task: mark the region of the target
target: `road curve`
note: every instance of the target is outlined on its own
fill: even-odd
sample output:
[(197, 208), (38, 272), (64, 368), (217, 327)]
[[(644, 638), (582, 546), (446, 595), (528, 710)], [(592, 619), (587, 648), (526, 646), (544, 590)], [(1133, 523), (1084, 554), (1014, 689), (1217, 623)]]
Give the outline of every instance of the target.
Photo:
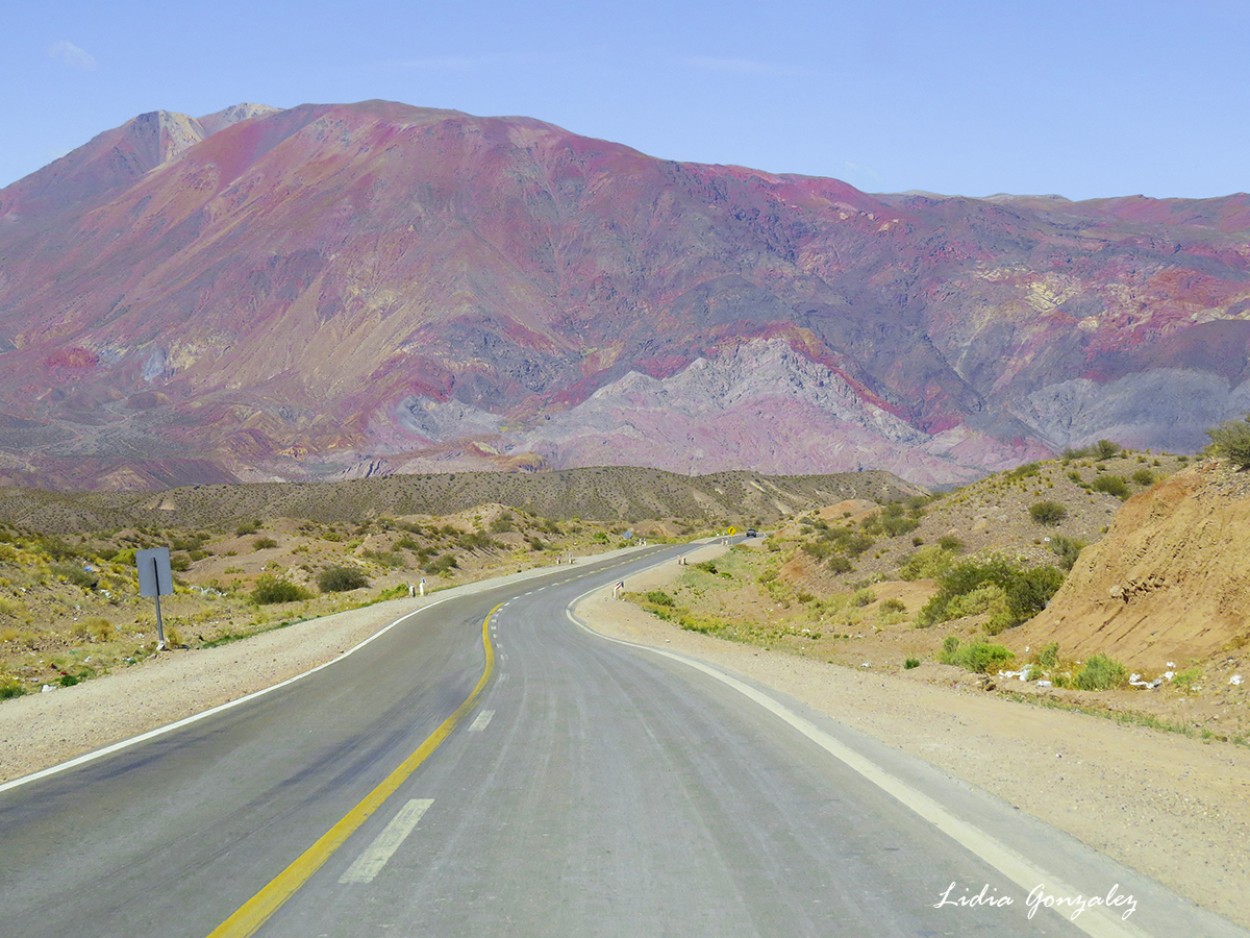
[(974, 935), (1163, 934), (1179, 914), (1209, 935), (1242, 933), (1044, 828), (904, 757), (806, 713), (869, 762), (965, 819), (984, 825), (993, 841), (1035, 856), (1033, 869), (1063, 871), (1091, 896), (1136, 890), (1133, 916), (1040, 909), (1030, 917), (1026, 889), (871, 778), (723, 680), (675, 659), (589, 635), (569, 622), (565, 610), (576, 596), (675, 554), (678, 548), (659, 548), (442, 603), (403, 623), (347, 659), (262, 698), (85, 765), (0, 794), (0, 931), (21, 936), (343, 936)]

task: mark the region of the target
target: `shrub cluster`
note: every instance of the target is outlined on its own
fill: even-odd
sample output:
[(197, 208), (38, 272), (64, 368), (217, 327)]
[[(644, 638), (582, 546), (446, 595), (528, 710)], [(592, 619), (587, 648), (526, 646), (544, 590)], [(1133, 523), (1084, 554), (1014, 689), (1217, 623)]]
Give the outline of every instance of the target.
[(261, 605), (297, 601), (309, 598), (309, 592), (297, 584), (271, 574), (265, 574), (259, 577), (251, 595), (252, 602)]
[(1239, 470), (1250, 468), (1250, 414), (1243, 419), (1228, 421), (1206, 431), (1216, 451), (1225, 458)]
[(969, 614), (970, 607), (992, 612), (991, 620), (985, 626), (991, 635), (1020, 624), (1041, 611), (1063, 582), (1064, 573), (1052, 566), (1024, 568), (1002, 557), (990, 557), (982, 560), (973, 559), (954, 565), (938, 577), (939, 592), (919, 611), (918, 625), (925, 626)]
[(948, 636), (945, 640), (940, 658), (943, 663), (959, 666), (967, 670), (986, 673), (1014, 659), (1014, 654), (1004, 646), (982, 642), (974, 642), (963, 645), (956, 636)]
[(321, 572), (318, 578), (318, 587), (323, 592), (344, 592), (369, 586), (369, 581), (365, 573), (357, 568), (337, 566), (327, 568)]

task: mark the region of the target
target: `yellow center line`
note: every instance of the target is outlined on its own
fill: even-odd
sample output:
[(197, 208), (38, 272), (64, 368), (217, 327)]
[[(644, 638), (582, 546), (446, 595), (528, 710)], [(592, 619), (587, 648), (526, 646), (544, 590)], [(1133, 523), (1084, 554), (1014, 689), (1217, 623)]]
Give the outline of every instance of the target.
[(473, 690), (454, 712), (408, 757), (328, 831), (287, 867), (209, 934), (206, 938), (249, 938), (319, 870), (335, 852), (408, 778), (441, 744), (469, 712), (492, 674), (494, 661), (493, 647), (489, 638), (490, 620), (500, 608), (500, 604), (490, 610), (482, 625), (482, 640), (485, 653), (485, 668)]

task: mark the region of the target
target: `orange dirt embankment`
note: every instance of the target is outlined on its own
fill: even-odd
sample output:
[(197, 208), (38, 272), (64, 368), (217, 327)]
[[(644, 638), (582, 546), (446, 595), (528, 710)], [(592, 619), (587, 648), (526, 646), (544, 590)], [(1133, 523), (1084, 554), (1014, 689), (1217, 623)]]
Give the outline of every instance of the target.
[(1118, 513), (1106, 537), (1083, 551), (1076, 565), (1045, 611), (1011, 635), (1013, 645), (1037, 647), (1047, 642), (1058, 642), (1063, 655), (1084, 658), (1102, 652), (1146, 673), (1159, 673), (1172, 661), (1177, 665), (1243, 653), (1250, 636), (1250, 473), (1236, 472), (1222, 463), (1206, 462), (1177, 474), (1129, 500)]

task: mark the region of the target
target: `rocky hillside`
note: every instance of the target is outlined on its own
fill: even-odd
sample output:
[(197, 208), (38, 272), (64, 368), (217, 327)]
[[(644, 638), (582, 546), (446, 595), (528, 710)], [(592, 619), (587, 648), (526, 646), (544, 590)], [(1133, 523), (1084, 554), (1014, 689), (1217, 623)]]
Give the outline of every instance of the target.
[(1103, 652), (1151, 674), (1204, 662), (1243, 657), (1250, 642), (1250, 476), (1215, 461), (1202, 462), (1131, 498), (1116, 516), (1106, 537), (1086, 549), (1048, 608), (1011, 637), (1015, 645), (1055, 641), (1077, 658)]
[(414, 472), (642, 464), (691, 473), (739, 468), (792, 474), (887, 467), (918, 483), (962, 481), (1103, 437), (1139, 448), (1196, 449), (1204, 428), (1250, 408), (1250, 196), (1204, 200), (972, 198), (867, 195), (839, 181), (666, 161), (526, 118), (486, 118), (377, 101), (281, 110), (246, 105), (200, 119), (156, 111), (108, 132), (0, 193), (0, 483), (110, 489)]
[(597, 468), (526, 473), (477, 472), (407, 475), (304, 484), (199, 485), (165, 490), (155, 495), (127, 493), (64, 493), (44, 490), (0, 489), (0, 522), (37, 532), (78, 533), (130, 527), (229, 527), (257, 518), (291, 518), (323, 523), (354, 522), (390, 515), (441, 516), (489, 503), (518, 508), (543, 517), (563, 520), (575, 518), (606, 523), (672, 519), (691, 526), (771, 523), (786, 515), (850, 497), (886, 502), (923, 494), (922, 490), (880, 470), (824, 476), (771, 477), (742, 471), (688, 477), (658, 470), (621, 467)]

